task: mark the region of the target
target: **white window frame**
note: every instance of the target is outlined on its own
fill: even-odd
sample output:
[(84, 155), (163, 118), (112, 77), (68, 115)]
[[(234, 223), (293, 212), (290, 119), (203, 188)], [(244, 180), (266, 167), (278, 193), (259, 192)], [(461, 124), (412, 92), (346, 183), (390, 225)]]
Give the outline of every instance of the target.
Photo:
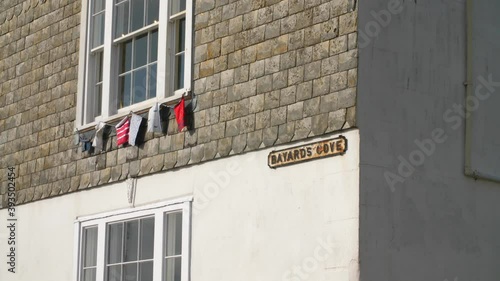
[[(113, 39), (115, 5), (114, 0), (106, 1), (105, 10), (104, 44), (102, 98), (101, 115), (92, 120), (88, 115), (92, 114), (93, 108), (91, 108), (93, 100), (88, 101), (92, 91), (87, 90), (92, 86), (88, 78), (88, 70), (91, 65), (90, 58), (91, 22), (88, 17), (91, 13), (90, 4), (92, 0), (82, 0), (80, 34), (80, 47), (78, 73), (77, 103), (75, 124), (76, 130), (84, 130), (93, 127), (101, 121), (106, 122), (118, 120), (131, 112), (146, 110), (156, 103), (167, 103), (180, 99), (182, 95), (191, 92), (192, 62), (193, 14), (193, 0), (186, 0), (186, 13), (179, 13), (185, 16), (185, 42), (184, 87), (174, 91), (173, 70), (173, 64), (171, 60), (175, 51), (172, 40), (167, 41), (171, 36), (175, 19), (180, 14), (170, 15), (170, 0), (159, 0), (159, 21), (128, 34), (126, 38)], [(158, 28), (158, 47), (156, 97), (121, 109), (116, 108), (118, 77), (118, 43), (154, 28)]]
[[(190, 249), (191, 227), (191, 207), (192, 197), (186, 197), (166, 202), (135, 208), (130, 208), (101, 214), (92, 216), (77, 218), (74, 224), (74, 260), (73, 281), (81, 281), (81, 269), (83, 245), (83, 231), (86, 227), (97, 226), (98, 230), (97, 241), (97, 256), (96, 281), (104, 281), (106, 262), (105, 256), (106, 248), (106, 234), (108, 224), (115, 222), (137, 219), (148, 216), (154, 216), (155, 220), (154, 240), (155, 242), (153, 258), (153, 281), (159, 281), (163, 280), (163, 263), (165, 258), (164, 251), (165, 236), (164, 229), (164, 214), (171, 212), (182, 211), (182, 244), (181, 281), (189, 281), (190, 275)], [(161, 241), (159, 246), (157, 241)]]

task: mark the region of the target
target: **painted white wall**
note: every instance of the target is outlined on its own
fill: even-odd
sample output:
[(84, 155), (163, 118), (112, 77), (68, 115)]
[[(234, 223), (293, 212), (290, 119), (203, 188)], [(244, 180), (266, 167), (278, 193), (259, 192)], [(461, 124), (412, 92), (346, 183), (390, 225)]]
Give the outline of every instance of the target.
[[(344, 133), (348, 140), (349, 149), (344, 156), (331, 157), (272, 170), (267, 165), (268, 149), (222, 159), (173, 171), (152, 175), (138, 179), (137, 186), (136, 207), (188, 195), (193, 195), (191, 262), (191, 280), (215, 281), (236, 280), (312, 280), (358, 280), (359, 174), (359, 134), (356, 129)], [(0, 251), (2, 258), (0, 280), (18, 281), (35, 280), (45, 281), (72, 280), (74, 224), (75, 218), (129, 207), (127, 200), (126, 184), (123, 182), (40, 201), (17, 207), (18, 225), (17, 235), (18, 251), (17, 274), (8, 273), (4, 266), (5, 254), (7, 250), (5, 226), (0, 228)], [(6, 210), (0, 210), (0, 222), (6, 223)], [(319, 138), (308, 142), (325, 139)], [(274, 149), (287, 148), (283, 146)]]

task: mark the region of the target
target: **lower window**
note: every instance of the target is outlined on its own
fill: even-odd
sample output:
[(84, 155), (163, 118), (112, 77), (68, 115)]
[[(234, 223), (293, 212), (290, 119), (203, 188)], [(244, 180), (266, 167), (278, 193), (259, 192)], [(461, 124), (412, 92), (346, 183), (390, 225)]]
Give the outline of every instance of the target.
[(176, 203), (177, 204), (144, 207), (137, 210), (127, 210), (94, 218), (84, 218), (77, 221), (78, 232), (78, 268), (75, 280), (86, 281), (189, 281), (189, 256), (190, 202)]

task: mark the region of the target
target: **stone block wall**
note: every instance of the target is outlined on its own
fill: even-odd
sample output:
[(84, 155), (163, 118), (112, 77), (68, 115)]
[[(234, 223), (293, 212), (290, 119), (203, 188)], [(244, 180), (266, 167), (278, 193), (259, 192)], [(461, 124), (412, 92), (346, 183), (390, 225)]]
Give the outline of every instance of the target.
[(15, 166), (17, 171), (17, 199), (20, 204), (136, 177), (307, 138), (345, 129), (355, 126), (357, 73), (357, 19), (356, 0), (195, 0), (193, 90), (197, 97), (197, 105), (193, 114), (193, 130), (178, 134), (175, 120), (170, 119), (168, 135), (147, 134), (145, 143), (138, 147), (116, 148), (116, 137), (111, 136), (103, 153), (83, 153), (73, 143), (79, 48), (80, 1), (62, 0), (5, 0), (0, 3), (0, 141), (2, 206), (5, 206), (7, 179), (6, 167)]

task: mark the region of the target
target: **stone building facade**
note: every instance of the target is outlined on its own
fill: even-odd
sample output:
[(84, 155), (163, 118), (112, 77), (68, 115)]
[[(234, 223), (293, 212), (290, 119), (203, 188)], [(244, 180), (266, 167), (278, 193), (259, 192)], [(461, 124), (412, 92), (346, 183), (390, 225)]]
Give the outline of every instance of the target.
[[(337, 277), (347, 281), (358, 272), (359, 180), (359, 135), (356, 124), (358, 54), (357, 43), (357, 1), (347, 0), (197, 0), (187, 1), (187, 11), (174, 16), (191, 21), (192, 46), (185, 54), (191, 53), (190, 94), (187, 99), (188, 131), (179, 132), (174, 114), (170, 114), (167, 131), (163, 133), (146, 133), (140, 146), (117, 147), (115, 129), (111, 130), (102, 152), (83, 152), (81, 143), (75, 145), (75, 137), (95, 134), (95, 124), (82, 117), (82, 99), (90, 105), (91, 93), (82, 93), (83, 74), (91, 65), (84, 54), (89, 48), (90, 17), (95, 18), (94, 3), (106, 3), (105, 20), (115, 16), (110, 10), (124, 3), (156, 3), (152, 0), (111, 1), (9, 0), (0, 2), (0, 171), (0, 221), (17, 217), (16, 229), (9, 232), (0, 229), (0, 240), (14, 237), (16, 248), (8, 248), (8, 271), (0, 270), (0, 280), (35, 280), (41, 276), (47, 280), (140, 280), (165, 280), (297, 280), (294, 264), (305, 266), (308, 275)], [(343, 139), (348, 153), (275, 169), (268, 167), (268, 156), (272, 151), (327, 142), (333, 139)], [(112, 261), (108, 254), (118, 242), (123, 253), (135, 248), (125, 243), (139, 243), (136, 249), (150, 249), (146, 257), (135, 257), (132, 262), (124, 256)], [(158, 70), (163, 56), (162, 27), (168, 26), (160, 16), (172, 14), (160, 11), (159, 21), (146, 26), (148, 35), (158, 29)], [(317, 256), (314, 262), (324, 264), (312, 272), (304, 259), (312, 250)], [(110, 31), (104, 45), (104, 62), (112, 47)], [(105, 122), (113, 126), (123, 117), (115, 112)], [(11, 212), (13, 193), (8, 190), (15, 186), (15, 214)], [(169, 106), (180, 98), (176, 94), (168, 101), (159, 101)], [(146, 118), (149, 107), (135, 111)], [(176, 1), (159, 0), (159, 8)], [(113, 232), (113, 227), (126, 228), (125, 232)], [(175, 255), (166, 248), (175, 244)], [(111, 31), (109, 20), (103, 29)]]
[[(15, 274), (0, 267), (0, 281), (50, 280), (95, 281), (138, 280), (138, 271), (154, 274), (140, 280), (199, 281), (261, 280), (304, 281), (498, 280), (500, 253), (498, 218), (500, 213), (498, 103), (498, 29), (497, 0), (435, 1), (370, 0), (359, 3), (355, 0), (192, 0), (191, 96), (190, 130), (181, 133), (172, 114), (166, 134), (146, 133), (143, 145), (117, 147), (115, 133), (110, 134), (104, 152), (82, 152), (80, 145), (74, 144), (75, 128), (90, 136), (95, 128), (81, 122), (81, 77), (82, 27), (87, 0), (1, 0), (0, 13), (0, 257), (14, 261)], [(277, 168), (268, 167), (269, 155), (313, 145), (342, 138), (348, 145), (346, 153)], [(113, 249), (125, 252), (125, 240), (135, 241), (138, 249), (148, 248), (150, 256), (129, 261), (123, 257), (111, 262), (106, 255)], [(11, 183), (16, 186), (15, 229), (8, 232), (4, 225), (12, 217), (7, 205)], [(4, 241), (12, 237), (17, 241), (13, 251)], [(130, 0), (107, 1), (108, 8)], [(137, 272), (124, 272), (131, 263)], [(15, 168), (15, 177), (9, 176), (9, 167)], [(153, 262), (149, 270), (140, 267)]]
[[(82, 153), (74, 143), (79, 54), (81, 1), (63, 0), (7, 0), (0, 3), (0, 152), (2, 158), (0, 168), (15, 167), (18, 172), (17, 185), (17, 203), (22, 204), (121, 181), (129, 177), (137, 177), (310, 138), (356, 126), (357, 46), (357, 20), (356, 1), (346, 0), (242, 0), (194, 1), (193, 90), (197, 98), (192, 131), (178, 133), (174, 118), (170, 120), (168, 134), (147, 134), (145, 143), (139, 147), (116, 148), (114, 135), (109, 141), (104, 153)], [(1, 206), (6, 206), (6, 173), (1, 173)]]

